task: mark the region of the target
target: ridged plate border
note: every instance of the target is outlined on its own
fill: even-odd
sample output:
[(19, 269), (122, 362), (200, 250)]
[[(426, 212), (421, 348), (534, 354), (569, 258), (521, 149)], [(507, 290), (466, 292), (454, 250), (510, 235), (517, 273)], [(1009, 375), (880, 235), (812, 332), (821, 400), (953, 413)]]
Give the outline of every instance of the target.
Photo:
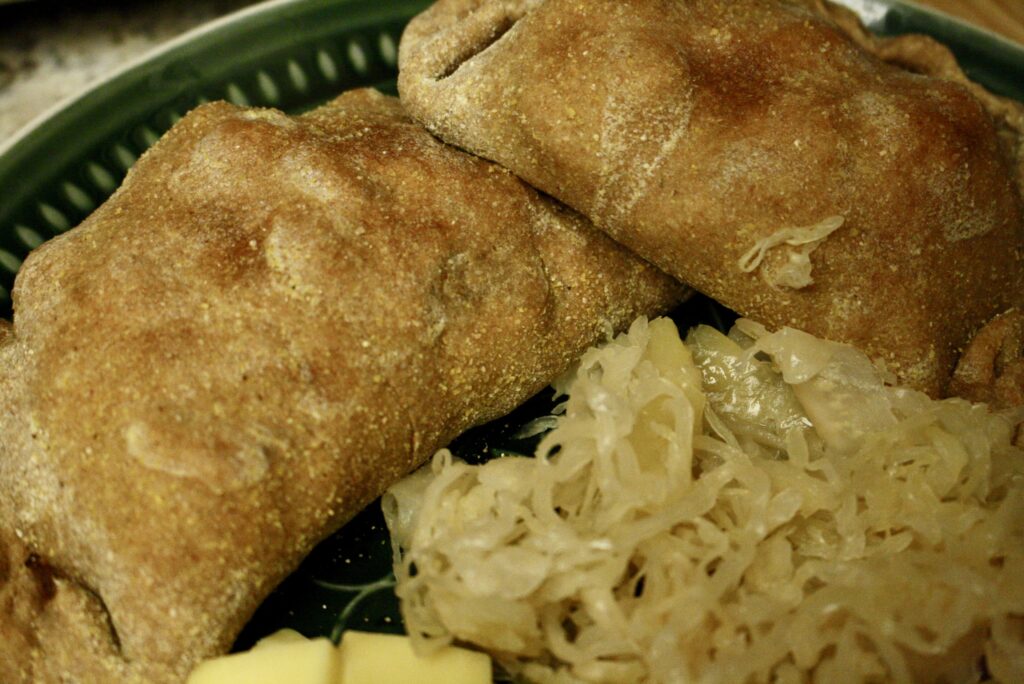
[(371, 85), (394, 91), (398, 39), (407, 20), (430, 3), (426, 0), (280, 0), (248, 8), (185, 34), (41, 117), (0, 148), (0, 316), (10, 318), (9, 292), (17, 269), (28, 252), (45, 240), (76, 225), (116, 189), (135, 159), (187, 111), (203, 102), (222, 99), (245, 105), (273, 106), (290, 112), (309, 108), (348, 88)]

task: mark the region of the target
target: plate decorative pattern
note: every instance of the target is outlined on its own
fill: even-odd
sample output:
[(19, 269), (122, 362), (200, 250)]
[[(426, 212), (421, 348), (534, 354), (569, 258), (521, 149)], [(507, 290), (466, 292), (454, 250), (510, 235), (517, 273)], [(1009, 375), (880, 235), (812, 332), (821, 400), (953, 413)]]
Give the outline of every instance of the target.
[[(429, 4), (429, 0), (277, 0), (242, 11), (186, 35), (60, 107), (0, 147), (0, 317), (11, 317), (10, 289), (17, 271), (29, 250), (76, 225), (114, 192), (135, 160), (192, 107), (221, 98), (240, 105), (271, 106), (293, 113), (307, 110), (352, 87), (371, 86), (395, 93), (397, 47), (404, 23)], [(240, 636), (235, 647), (244, 648), (276, 629), (289, 626), (308, 635), (329, 635), (336, 639), (346, 627), (385, 632), (402, 632), (391, 572), (391, 551), (379, 506), (373, 504), (344, 528), (318, 546), (298, 570), (270, 595)], [(927, 33), (949, 44), (971, 76), (998, 93), (1024, 100), (1024, 48), (936, 13), (892, 0), (839, 0), (857, 10), (874, 31), (887, 35), (914, 32)], [(473, 463), (506, 453), (532, 453), (535, 441), (515, 437), (523, 423), (551, 411), (551, 397), (545, 392), (502, 420), (466, 433), (451, 446), (455, 454)], [(681, 325), (704, 321), (725, 328), (730, 315), (706, 299), (694, 298), (672, 315)]]
[(274, 107), (292, 113), (309, 109), (350, 88), (370, 85), (394, 93), (398, 39), (407, 20), (430, 3), (426, 0), (332, 0), (328, 2), (280, 0), (243, 11), (183, 36), (107, 81), (87, 91), (0, 149), (0, 317), (11, 316), (10, 288), (26, 254), (46, 240), (73, 227), (114, 192), (136, 159), (191, 108), (208, 101), (225, 100), (241, 105)]

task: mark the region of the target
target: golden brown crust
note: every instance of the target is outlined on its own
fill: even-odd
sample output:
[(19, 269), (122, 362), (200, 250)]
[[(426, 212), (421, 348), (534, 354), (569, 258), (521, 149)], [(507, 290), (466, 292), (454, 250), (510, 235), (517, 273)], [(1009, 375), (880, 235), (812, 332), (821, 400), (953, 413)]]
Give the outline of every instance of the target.
[[(0, 382), (0, 524), (15, 531), (62, 584), (28, 629), (41, 642), (22, 667), (39, 681), (57, 681), (56, 668), (72, 668), (72, 680), (90, 681), (97, 672), (114, 672), (107, 681), (177, 681), (198, 658), (224, 651), (260, 601), (318, 541), (458, 432), (504, 413), (544, 385), (610, 326), (620, 328), (638, 314), (660, 311), (681, 296), (679, 285), (496, 166), (446, 147), (405, 117), (395, 99), (360, 90), (299, 118), (215, 102), (190, 113), (136, 164), (122, 188), (80, 227), (44, 245), (27, 259), (15, 288), (15, 333), (0, 350), (5, 376)], [(68, 659), (87, 637), (95, 642), (86, 655)]]
[[(442, 0), (411, 22), (401, 42), (399, 90), (409, 111), (443, 139), (497, 161), (537, 187), (581, 211), (613, 237), (697, 289), (770, 326), (791, 325), (831, 339), (852, 343), (885, 360), (901, 381), (940, 395), (967, 338), (989, 318), (1022, 300), (1024, 233), (1013, 106), (997, 122), (990, 113), (997, 100), (981, 101), (963, 79), (936, 78), (889, 65), (862, 49), (811, 0)], [(846, 222), (812, 251), (813, 284), (788, 288), (776, 275), (806, 247), (777, 246), (752, 273), (737, 267), (744, 253), (780, 229), (811, 226), (831, 216), (843, 216)], [(878, 44), (894, 51), (887, 58), (910, 60), (911, 41)]]
[(1002, 408), (1024, 405), (1024, 311), (1015, 308), (1001, 314), (985, 325), (973, 338), (960, 359), (950, 385), (950, 393), (976, 402), (984, 402)]
[(847, 8), (825, 0), (802, 0), (815, 11), (833, 20), (858, 45), (886, 62), (913, 72), (958, 83), (969, 91), (985, 108), (998, 125), (1000, 135), (1005, 139), (1005, 147), (1012, 157), (1011, 164), (1015, 166), (1018, 189), (1024, 195), (1024, 103), (995, 95), (979, 84), (971, 81), (961, 68), (950, 49), (930, 36), (915, 34), (884, 37), (873, 34), (866, 29), (856, 14)]

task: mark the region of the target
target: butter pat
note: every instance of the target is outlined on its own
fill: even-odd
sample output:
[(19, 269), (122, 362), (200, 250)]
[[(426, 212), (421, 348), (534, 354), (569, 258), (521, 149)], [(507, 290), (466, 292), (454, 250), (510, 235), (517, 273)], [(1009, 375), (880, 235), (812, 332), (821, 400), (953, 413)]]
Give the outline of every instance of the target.
[(341, 642), (341, 677), (337, 684), (492, 684), (492, 670), (490, 658), (485, 654), (454, 647), (447, 647), (436, 653), (426, 657), (419, 657), (414, 652), (409, 638), (404, 636), (346, 631)]
[(410, 639), (404, 636), (345, 631), (340, 648), (336, 647), (326, 638), (308, 639), (293, 630), (284, 629), (261, 640), (250, 651), (228, 655), (201, 663), (190, 675), (186, 684), (492, 684), (491, 659), (485, 654), (454, 647), (447, 647), (430, 656), (421, 658), (414, 653)]
[(339, 672), (338, 651), (328, 638), (307, 639), (293, 630), (282, 630), (260, 641), (251, 651), (228, 655), (201, 663), (188, 678), (187, 684), (338, 684)]
[(310, 641), (298, 631), (291, 629), (285, 628), (277, 631), (257, 641), (253, 648), (265, 648), (269, 646), (286, 645), (290, 643)]

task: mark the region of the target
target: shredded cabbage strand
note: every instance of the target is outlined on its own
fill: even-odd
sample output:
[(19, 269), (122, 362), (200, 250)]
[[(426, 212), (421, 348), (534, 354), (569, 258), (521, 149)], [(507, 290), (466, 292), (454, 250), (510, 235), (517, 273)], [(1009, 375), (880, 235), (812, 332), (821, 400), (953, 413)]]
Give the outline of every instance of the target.
[(1024, 681), (1024, 459), (1011, 440), (1021, 414), (998, 414), (961, 400), (934, 401), (919, 392), (886, 386), (868, 359), (851, 348), (787, 329), (773, 333), (744, 320), (727, 336), (705, 326), (693, 329), (684, 345), (669, 319), (640, 320), (627, 333), (588, 353), (558, 385), (569, 397), (534, 458), (508, 457), (471, 467), (442, 450), (425, 469), (393, 488), (383, 500), (395, 550), (395, 568), (405, 624), (421, 652), (454, 640), (488, 649), (512, 674), (532, 682), (714, 682), (979, 681), (986, 672), (1001, 682)]
[(811, 255), (824, 240), (844, 224), (845, 217), (838, 215), (829, 217), (816, 224), (807, 227), (783, 228), (760, 240), (741, 257), (738, 264), (741, 271), (748, 273), (756, 271), (773, 248), (785, 245), (797, 248), (787, 252), (785, 261), (779, 266), (764, 274), (766, 282), (773, 286), (800, 289), (813, 284)]

